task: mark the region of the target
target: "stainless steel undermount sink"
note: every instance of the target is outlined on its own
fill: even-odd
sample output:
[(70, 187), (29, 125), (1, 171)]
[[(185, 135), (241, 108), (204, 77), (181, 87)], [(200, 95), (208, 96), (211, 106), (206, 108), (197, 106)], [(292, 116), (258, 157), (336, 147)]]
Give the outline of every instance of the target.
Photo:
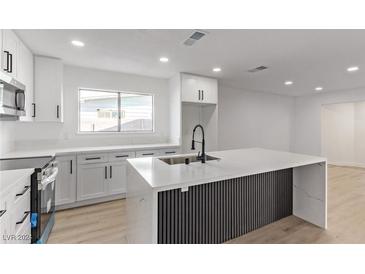
[[(189, 161), (189, 163), (196, 162), (200, 162), (201, 160), (196, 157), (198, 156), (194, 155), (188, 155), (184, 156), (180, 156), (165, 158), (157, 158), (160, 160), (170, 165), (181, 164), (185, 164), (186, 159), (190, 160)], [(206, 161), (219, 160), (220, 158), (215, 157), (208, 155), (206, 155)]]

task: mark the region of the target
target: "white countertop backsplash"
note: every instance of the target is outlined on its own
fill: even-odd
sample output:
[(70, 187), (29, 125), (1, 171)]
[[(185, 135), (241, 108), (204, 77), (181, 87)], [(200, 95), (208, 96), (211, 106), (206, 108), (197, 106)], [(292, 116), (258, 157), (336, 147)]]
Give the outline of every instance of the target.
[(149, 144), (127, 145), (116, 145), (94, 146), (86, 146), (64, 147), (45, 148), (37, 147), (31, 147), (31, 145), (28, 146), (28, 149), (24, 149), (12, 151), (6, 153), (0, 156), (1, 159), (14, 158), (40, 157), (45, 157), (59, 155), (66, 155), (72, 153), (95, 153), (100, 152), (123, 151), (129, 151), (151, 149), (159, 149), (166, 148), (179, 147), (179, 144), (163, 143), (156, 144)]

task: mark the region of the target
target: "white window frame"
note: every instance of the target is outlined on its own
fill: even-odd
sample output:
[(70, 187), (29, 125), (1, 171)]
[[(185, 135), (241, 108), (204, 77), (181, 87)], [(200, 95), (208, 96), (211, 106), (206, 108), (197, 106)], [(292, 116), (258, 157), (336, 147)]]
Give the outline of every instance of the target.
[[(126, 91), (103, 89), (87, 88), (83, 88), (79, 87), (78, 90), (78, 104), (77, 102), (78, 108), (78, 115), (77, 134), (84, 135), (92, 135), (113, 134), (154, 134), (155, 132), (155, 94), (153, 93)], [(80, 124), (81, 120), (80, 109), (80, 94), (81, 90), (85, 90), (101, 92), (118, 93), (118, 131), (80, 131)], [(141, 130), (125, 131), (121, 131), (121, 105), (120, 94), (124, 94), (132, 94), (150, 96), (152, 97), (152, 130)]]

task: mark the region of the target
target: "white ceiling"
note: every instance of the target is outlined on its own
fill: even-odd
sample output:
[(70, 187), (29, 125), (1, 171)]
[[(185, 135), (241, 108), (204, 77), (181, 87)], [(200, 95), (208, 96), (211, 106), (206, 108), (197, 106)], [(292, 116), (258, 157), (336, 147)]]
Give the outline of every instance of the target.
[[(316, 86), (324, 86), (323, 92), (361, 87), (365, 87), (365, 30), (205, 30), (210, 33), (190, 48), (181, 43), (191, 34), (193, 30), (16, 30), (19, 37), (37, 54), (58, 57), (64, 60), (65, 64), (165, 78), (169, 78), (178, 72), (187, 72), (216, 77), (224, 84), (249, 90), (270, 92), (291, 95), (301, 95), (313, 93)], [(268, 70), (252, 74), (247, 70), (262, 65), (269, 66)], [(70, 44), (70, 40), (82, 40), (86, 46), (78, 49)], [(346, 68), (353, 65), (361, 67), (359, 71), (351, 74), (346, 72)], [(161, 56), (166, 56), (170, 59), (170, 63), (162, 63), (158, 61)], [(213, 73), (212, 68), (216, 66), (222, 67), (222, 73)], [(286, 86), (282, 83), (287, 80), (295, 81), (292, 86)]]

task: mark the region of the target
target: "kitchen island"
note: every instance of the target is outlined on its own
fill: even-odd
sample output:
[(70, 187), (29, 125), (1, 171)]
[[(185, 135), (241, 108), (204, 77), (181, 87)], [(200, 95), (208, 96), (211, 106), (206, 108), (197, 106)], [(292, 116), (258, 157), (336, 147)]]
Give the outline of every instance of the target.
[(325, 158), (257, 148), (211, 152), (207, 155), (219, 158), (205, 163), (197, 162), (177, 164), (169, 164), (159, 158), (154, 157), (133, 159), (128, 159), (127, 178), (127, 238), (129, 243), (221, 243), (242, 235), (292, 214), (324, 229), (327, 227), (327, 163)]

